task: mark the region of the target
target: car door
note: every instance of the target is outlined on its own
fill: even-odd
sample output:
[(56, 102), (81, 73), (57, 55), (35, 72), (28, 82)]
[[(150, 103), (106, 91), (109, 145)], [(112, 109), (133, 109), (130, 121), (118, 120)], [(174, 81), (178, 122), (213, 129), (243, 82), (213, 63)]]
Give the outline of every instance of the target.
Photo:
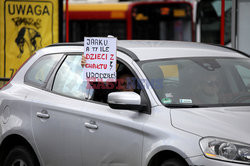
[[(141, 166), (141, 157), (143, 141), (143, 134), (142, 130), (143, 126), (143, 121), (148, 115), (134, 111), (128, 110), (118, 110), (110, 108), (106, 102), (100, 101), (95, 101), (95, 95), (91, 96), (87, 107), (89, 114), (86, 115), (86, 120), (84, 123), (83, 142), (82, 147), (84, 163), (87, 166), (106, 166), (110, 165), (115, 166)], [(101, 94), (101, 89), (94, 89), (92, 94), (95, 94), (95, 90), (96, 91)]]
[[(82, 136), (85, 107), (84, 101), (86, 94), (83, 89), (79, 88), (82, 84), (82, 77), (79, 77), (81, 71), (80, 62), (81, 56), (67, 56), (58, 70), (55, 75), (51, 92), (35, 88), (34, 87), (31, 94), (33, 98), (32, 107), (32, 121), (34, 138), (41, 157), (43, 160), (43, 165), (50, 166), (68, 166), (70, 165), (79, 166), (83, 165), (81, 149)], [(76, 65), (77, 62), (79, 66)]]
[(83, 142), (82, 147), (84, 162), (86, 166), (93, 166), (91, 165), (100, 166), (108, 165), (125, 166), (137, 166), (141, 165), (141, 156), (143, 139), (142, 128), (142, 117), (139, 112), (134, 112), (127, 110), (116, 110), (112, 109), (107, 105), (93, 102), (88, 104), (89, 109), (92, 113), (87, 116), (84, 125)]

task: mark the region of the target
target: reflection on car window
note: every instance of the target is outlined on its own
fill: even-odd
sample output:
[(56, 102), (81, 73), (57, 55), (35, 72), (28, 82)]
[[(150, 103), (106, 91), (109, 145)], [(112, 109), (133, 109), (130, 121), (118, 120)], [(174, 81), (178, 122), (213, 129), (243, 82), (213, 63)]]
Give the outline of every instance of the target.
[(142, 68), (153, 88), (160, 100), (164, 105), (169, 104), (183, 104), (206, 105), (238, 105), (241, 103), (250, 104), (250, 66), (250, 60), (246, 59), (226, 58), (205, 58), (195, 58), (179, 59), (163, 60), (147, 61), (142, 64)]
[(245, 67), (243, 66), (237, 65), (235, 66), (243, 82), (246, 87), (247, 87), (248, 91), (250, 91), (250, 68)]
[(60, 94), (76, 98), (82, 99), (86, 99), (88, 95), (90, 89), (86, 87), (88, 82), (83, 80), (83, 69), (80, 64), (81, 60), (81, 55), (70, 55), (72, 56), (67, 56), (65, 60), (59, 69), (56, 75), (53, 86), (52, 91)]
[(44, 56), (37, 60), (37, 61), (31, 68), (27, 73), (25, 77), (25, 81), (35, 85), (38, 86), (42, 86), (44, 85), (46, 80), (47, 80), (48, 75), (57, 62), (60, 60), (61, 56), (57, 54), (52, 54), (54, 55), (48, 55)]

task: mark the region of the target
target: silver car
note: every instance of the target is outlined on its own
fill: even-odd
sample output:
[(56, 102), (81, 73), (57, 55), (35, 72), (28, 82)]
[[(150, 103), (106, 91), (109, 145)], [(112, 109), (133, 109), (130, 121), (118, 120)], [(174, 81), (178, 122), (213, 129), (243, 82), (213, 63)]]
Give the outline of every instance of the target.
[[(127, 86), (133, 87), (133, 91), (120, 91), (116, 83), (102, 83), (83, 80), (83, 69), (81, 65), (81, 59), (84, 48), (83, 43), (68, 43), (51, 45), (36, 52), (23, 66), (9, 83), (0, 90), (0, 166), (147, 166), (241, 166), (250, 164), (250, 60), (247, 55), (223, 47), (194, 43), (162, 41), (118, 41), (117, 54), (117, 82)], [(123, 83), (119, 78), (124, 73), (133, 75)]]

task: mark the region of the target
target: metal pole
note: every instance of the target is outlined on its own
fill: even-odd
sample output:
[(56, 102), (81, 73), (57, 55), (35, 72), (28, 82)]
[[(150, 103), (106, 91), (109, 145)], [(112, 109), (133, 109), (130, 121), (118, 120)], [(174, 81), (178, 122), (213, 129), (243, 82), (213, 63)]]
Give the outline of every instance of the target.
[(236, 11), (237, 9), (236, 2), (237, 4), (236, 0), (232, 0), (232, 14), (231, 12), (232, 17), (230, 18), (232, 18), (231, 25), (231, 40), (232, 48), (236, 49), (236, 36), (237, 22), (236, 17), (237, 13)]
[(66, 0), (66, 42), (69, 42), (69, 18), (68, 5), (68, 0)]
[(224, 30), (225, 26), (225, 0), (221, 0), (221, 18), (220, 33), (220, 44), (223, 45), (224, 45), (224, 38), (225, 28)]

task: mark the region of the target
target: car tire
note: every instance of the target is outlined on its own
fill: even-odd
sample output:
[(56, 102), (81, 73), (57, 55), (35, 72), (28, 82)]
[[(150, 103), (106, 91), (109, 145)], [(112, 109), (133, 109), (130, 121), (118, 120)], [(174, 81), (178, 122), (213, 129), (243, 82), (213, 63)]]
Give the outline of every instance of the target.
[(4, 162), (3, 166), (36, 166), (35, 158), (34, 156), (26, 147), (22, 146), (17, 146), (10, 150)]
[(183, 161), (179, 159), (175, 158), (171, 158), (173, 159), (168, 159), (163, 162), (160, 166), (187, 166), (187, 164)]

